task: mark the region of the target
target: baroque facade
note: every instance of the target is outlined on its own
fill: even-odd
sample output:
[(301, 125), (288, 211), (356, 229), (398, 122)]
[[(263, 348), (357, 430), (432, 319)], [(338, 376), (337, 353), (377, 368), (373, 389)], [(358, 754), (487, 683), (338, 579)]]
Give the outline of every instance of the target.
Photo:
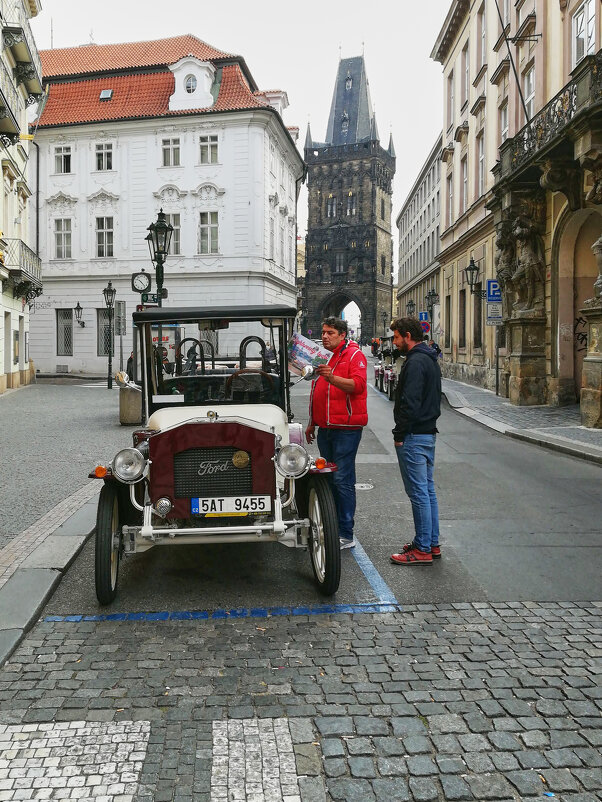
[(0, 199), (0, 393), (31, 383), (31, 367), (29, 356), (30, 305), (42, 290), (41, 262), (37, 254), (35, 228), (30, 238), (29, 224), (32, 214), (31, 164), (30, 156), (35, 154), (27, 130), (27, 107), (41, 97), (42, 89), (42, 73), (40, 59), (28, 21), (42, 10), (39, 0), (18, 0), (0, 4), (0, 22), (2, 29), (2, 49), (0, 55), (0, 135), (3, 188)]
[[(476, 91), (466, 108), (482, 115), (483, 147), (468, 161), (476, 167), (479, 183), (482, 152), (486, 169), (484, 210), (480, 219), (448, 217), (442, 237), (442, 292), (450, 297), (450, 346), (446, 355), (453, 375), (461, 377), (457, 332), (462, 316), (453, 312), (462, 284), (461, 273), (471, 255), (480, 262), (482, 277), (496, 279), (501, 289), (504, 325), (500, 330), (501, 390), (515, 405), (580, 403), (585, 425), (602, 427), (602, 279), (599, 266), (602, 246), (602, 16), (600, 4), (591, 0), (525, 0), (521, 3), (502, 3), (498, 20), (483, 6), (454, 1), (433, 53), (446, 64), (444, 80), (458, 109), (457, 93), (452, 71)], [(492, 387), (491, 355), (492, 335), (486, 338), (484, 364), (478, 368), (467, 341), (463, 376)], [(447, 151), (454, 166), (445, 176), (458, 213), (458, 194), (463, 192), (462, 152), (455, 154), (456, 137)], [(471, 139), (471, 126), (467, 120), (466, 137)], [(476, 46), (477, 62), (463, 53), (473, 54)]]
[[(36, 124), (40, 158), (40, 254), (43, 261), (44, 293), (34, 304), (31, 327), (31, 349), (41, 370), (50, 372), (97, 373), (106, 371), (108, 348), (108, 315), (101, 292), (110, 279), (117, 291), (116, 300), (126, 301), (126, 321), (142, 297), (131, 289), (131, 275), (144, 269), (155, 278), (145, 236), (161, 208), (174, 229), (163, 281), (169, 306), (267, 304), (296, 306), (296, 203), (305, 168), (294, 141), (297, 130), (285, 127), (282, 116), (288, 102), (285, 91), (260, 92), (242, 57), (221, 52), (191, 35), (149, 42), (78, 47), (41, 52), (48, 99)], [(131, 349), (131, 330), (127, 322), (124, 349), (127, 357)]]
[(308, 172), (308, 231), (306, 239), (306, 270), (304, 282), (301, 326), (304, 333), (319, 334), (321, 320), (328, 315), (339, 315), (351, 301), (360, 308), (362, 337), (376, 337), (389, 322), (392, 314), (392, 264), (391, 209), (392, 182), (395, 171), (395, 153), (391, 137), (387, 150), (381, 147), (375, 118), (371, 105), (365, 66), (363, 56), (340, 60), (334, 91), (325, 142), (314, 142), (308, 125), (304, 154)]
[(432, 336), (437, 342), (440, 338), (440, 305), (437, 301), (430, 307), (428, 293), (438, 293), (439, 287), (440, 211), (441, 162), (442, 138), (440, 134), (416, 179), (396, 219), (399, 247), (399, 269), (396, 317), (406, 316), (413, 307), (414, 313), (427, 312)]

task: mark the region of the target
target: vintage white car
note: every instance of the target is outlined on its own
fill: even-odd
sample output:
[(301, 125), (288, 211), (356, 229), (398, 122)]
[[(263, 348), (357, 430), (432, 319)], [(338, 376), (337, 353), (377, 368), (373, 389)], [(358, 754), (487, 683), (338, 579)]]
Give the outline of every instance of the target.
[(294, 422), (290, 406), (287, 346), (297, 312), (294, 308), (260, 306), (245, 309), (225, 308), (150, 308), (134, 313), (135, 341), (135, 380), (129, 387), (140, 389), (143, 427), (133, 433), (133, 445), (118, 451), (110, 465), (98, 465), (91, 475), (104, 479), (97, 514), (95, 563), (96, 593), (100, 604), (110, 604), (116, 596), (120, 558), (158, 546), (273, 541), (292, 548), (308, 549), (318, 590), (327, 596), (336, 592), (341, 575), (337, 517), (329, 476), (337, 467), (321, 458), (313, 459), (304, 446), (302, 425)]

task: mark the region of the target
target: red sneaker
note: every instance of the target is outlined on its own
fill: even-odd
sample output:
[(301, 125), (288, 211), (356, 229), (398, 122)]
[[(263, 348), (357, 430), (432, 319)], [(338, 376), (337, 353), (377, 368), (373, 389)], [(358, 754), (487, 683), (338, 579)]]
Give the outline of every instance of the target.
[[(431, 547), (431, 554), (434, 559), (441, 559), (441, 549), (439, 546)], [(405, 553), (415, 548), (415, 546), (413, 542), (405, 544), (402, 548), (402, 553)]]
[(433, 558), (430, 552), (424, 552), (413, 547), (400, 553), (391, 555), (391, 562), (401, 565), (432, 565), (433, 561)]

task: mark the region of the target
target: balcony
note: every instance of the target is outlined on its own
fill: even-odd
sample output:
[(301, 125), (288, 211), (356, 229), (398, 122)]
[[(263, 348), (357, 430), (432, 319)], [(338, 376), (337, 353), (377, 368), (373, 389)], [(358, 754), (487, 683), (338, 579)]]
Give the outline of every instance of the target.
[(39, 294), (42, 288), (42, 274), (41, 259), (20, 239), (4, 238), (5, 249), (4, 254), (4, 265), (14, 283), (13, 293), (14, 297), (34, 297)]
[(574, 159), (573, 141), (576, 137), (569, 135), (578, 129), (591, 126), (594, 117), (598, 118), (598, 125), (602, 120), (602, 50), (596, 54), (585, 58), (572, 73), (573, 79), (522, 128), (513, 138), (506, 141), (500, 148), (500, 163), (495, 171), (497, 180), (506, 180), (514, 177), (545, 159), (555, 157)]
[(8, 0), (0, 0), (0, 13), (2, 17), (3, 28), (2, 33), (4, 47), (10, 49), (14, 59), (17, 63), (15, 70), (15, 80), (19, 83), (23, 83), (31, 96), (39, 96), (42, 92), (42, 71), (41, 62), (31, 29), (21, 3)]
[(20, 98), (11, 75), (3, 61), (0, 57), (0, 139), (7, 138), (12, 143), (18, 141), (20, 129), (19, 123), (20, 109)]

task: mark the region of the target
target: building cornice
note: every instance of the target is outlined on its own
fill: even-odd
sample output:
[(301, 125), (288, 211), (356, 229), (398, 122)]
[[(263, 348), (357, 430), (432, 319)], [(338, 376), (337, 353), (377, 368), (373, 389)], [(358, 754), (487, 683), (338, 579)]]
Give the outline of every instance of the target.
[(464, 21), (470, 10), (470, 0), (452, 0), (452, 3), (440, 32), (438, 36), (430, 56), (434, 60), (444, 65), (452, 46)]
[(429, 265), (410, 281), (401, 286), (397, 290), (396, 297), (399, 298), (405, 293), (412, 289), (423, 281), (427, 279), (440, 270), (441, 266), (439, 259)]

